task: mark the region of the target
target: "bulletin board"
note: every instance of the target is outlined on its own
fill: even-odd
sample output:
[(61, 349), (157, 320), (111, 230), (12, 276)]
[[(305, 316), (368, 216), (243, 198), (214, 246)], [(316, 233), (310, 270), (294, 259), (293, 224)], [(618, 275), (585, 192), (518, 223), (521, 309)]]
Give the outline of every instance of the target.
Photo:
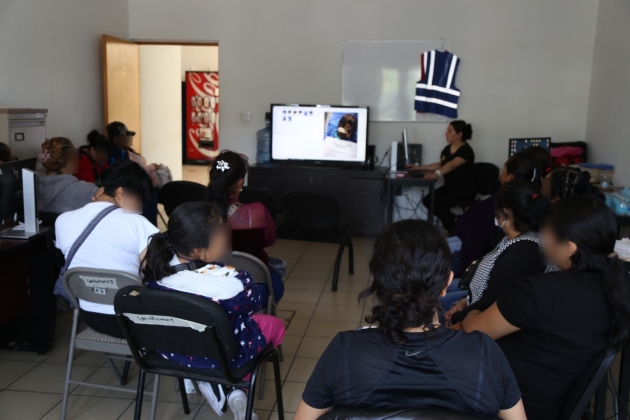
[(444, 39), (435, 41), (346, 41), (343, 46), (342, 95), (343, 105), (365, 105), (370, 107), (370, 121), (433, 122), (446, 122), (448, 118), (435, 114), (418, 114), (414, 108), (415, 87), (420, 78), (420, 56), (424, 52), (436, 49), (450, 50), (452, 44)]

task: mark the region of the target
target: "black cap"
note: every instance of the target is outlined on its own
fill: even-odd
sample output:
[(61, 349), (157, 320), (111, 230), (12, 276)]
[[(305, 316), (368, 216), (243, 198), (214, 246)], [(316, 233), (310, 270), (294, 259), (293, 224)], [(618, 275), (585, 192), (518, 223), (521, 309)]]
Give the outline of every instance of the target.
[(132, 131), (129, 131), (124, 123), (115, 121), (106, 126), (106, 129), (108, 137), (111, 140), (118, 136), (134, 136), (136, 133)]

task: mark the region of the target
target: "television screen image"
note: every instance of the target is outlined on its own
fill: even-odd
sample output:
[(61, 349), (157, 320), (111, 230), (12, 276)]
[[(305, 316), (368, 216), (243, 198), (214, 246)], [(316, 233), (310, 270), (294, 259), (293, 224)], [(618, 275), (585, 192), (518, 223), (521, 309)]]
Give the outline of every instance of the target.
[(520, 152), (529, 147), (535, 146), (544, 148), (548, 151), (550, 150), (551, 138), (514, 138), (510, 140), (509, 153), (509, 157), (515, 154)]
[(272, 130), (271, 149), (272, 159), (276, 161), (300, 161), (321, 163), (326, 162), (348, 164), (361, 164), (365, 162), (367, 146), (368, 107), (350, 107), (314, 105), (272, 105)]

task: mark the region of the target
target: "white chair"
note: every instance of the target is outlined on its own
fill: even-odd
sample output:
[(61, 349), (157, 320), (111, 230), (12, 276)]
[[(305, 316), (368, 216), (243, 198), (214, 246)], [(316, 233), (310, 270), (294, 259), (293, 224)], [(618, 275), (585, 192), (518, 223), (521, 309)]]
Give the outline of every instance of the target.
[[(80, 316), (78, 299), (89, 302), (112, 305), (117, 291), (121, 288), (131, 285), (143, 285), (139, 277), (120, 271), (85, 268), (73, 268), (64, 273), (63, 284), (69, 296), (73, 307), (73, 319), (62, 405), (61, 420), (65, 420), (67, 412), (68, 397), (70, 384), (73, 384), (136, 394), (137, 390), (123, 388), (78, 381), (71, 379), (74, 355), (74, 350), (78, 349), (99, 352), (103, 353), (123, 385), (128, 369), (128, 363), (134, 360), (126, 340), (113, 337), (97, 332), (88, 327), (83, 332), (78, 332)], [(155, 375), (153, 392), (146, 395), (152, 395), (151, 419), (154, 419), (159, 385), (159, 375)], [(121, 376), (112, 359), (124, 360), (126, 364), (124, 372)]]

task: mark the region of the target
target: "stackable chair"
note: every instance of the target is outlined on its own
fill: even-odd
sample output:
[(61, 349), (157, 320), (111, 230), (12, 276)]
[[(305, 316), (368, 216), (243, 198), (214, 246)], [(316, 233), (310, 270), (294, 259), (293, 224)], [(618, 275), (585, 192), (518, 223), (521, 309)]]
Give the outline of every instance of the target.
[[(75, 349), (79, 349), (104, 353), (106, 358), (120, 382), (124, 387), (132, 358), (132, 354), (126, 340), (113, 337), (96, 332), (89, 327), (78, 333), (80, 316), (78, 299), (89, 302), (113, 305), (116, 292), (121, 288), (131, 285), (140, 288), (142, 283), (139, 277), (121, 271), (83, 268), (74, 268), (69, 270), (64, 274), (63, 283), (74, 309), (65, 383), (63, 394), (61, 420), (66, 419), (69, 389), (71, 384), (93, 387), (123, 392), (136, 393), (136, 390), (83, 382), (71, 379)], [(152, 395), (153, 399), (151, 419), (154, 419), (155, 407), (160, 378), (156, 375)], [(125, 360), (125, 366), (122, 374), (118, 371), (112, 359)]]
[(337, 290), (340, 267), (344, 249), (348, 247), (349, 265), (349, 274), (354, 274), (353, 255), (353, 247), (350, 235), (350, 221), (340, 219), (339, 204), (335, 198), (327, 195), (309, 192), (290, 192), (283, 196), (282, 203), (284, 211), (284, 223), (278, 230), (278, 236), (283, 238), (318, 242), (337, 243), (339, 247), (334, 268), (332, 290)]
[(378, 420), (385, 419), (408, 420), (498, 420), (493, 416), (489, 416), (481, 414), (461, 412), (452, 410), (442, 409), (382, 409), (362, 408), (344, 407), (335, 409), (319, 417), (319, 420)]
[[(277, 303), (275, 300), (273, 286), (270, 273), (268, 267), (259, 259), (253, 255), (237, 251), (233, 251), (229, 264), (234, 266), (239, 270), (245, 271), (251, 274), (256, 284), (266, 284), (269, 291), (269, 295), (267, 305), (263, 312), (273, 316), (277, 316)], [(279, 355), (280, 361), (283, 361), (282, 345), (277, 347)], [(260, 387), (259, 392), (259, 399), (264, 399), (264, 387)], [(263, 365), (261, 372), (261, 379), (264, 384), (265, 372), (265, 366)]]
[[(236, 355), (238, 349), (227, 314), (219, 305), (207, 299), (190, 294), (144, 288), (137, 286), (128, 286), (119, 290), (114, 301), (115, 312), (134, 358), (141, 370), (138, 385), (135, 418), (140, 419), (145, 378), (146, 372), (179, 378), (182, 397), (187, 402), (182, 378), (250, 389), (245, 419), (251, 419), (253, 411), (253, 404), (259, 368), (268, 358), (273, 362), (279, 419), (284, 420), (280, 370), (278, 353), (271, 344), (257, 357), (238, 369), (229, 369), (229, 363)], [(203, 369), (191, 368), (163, 358), (159, 353), (171, 353), (210, 358), (219, 361), (220, 369)]]
[(271, 217), (275, 220), (277, 215), (276, 206), (275, 202), (273, 197), (267, 193), (261, 190), (251, 187), (244, 186), (239, 196), (239, 201), (244, 204), (246, 204), (258, 202), (264, 205), (270, 213)]
[(181, 204), (191, 202), (206, 201), (208, 197), (208, 190), (206, 186), (195, 182), (185, 181), (172, 181), (165, 184), (162, 188), (159, 195), (159, 201), (164, 207), (166, 214), (170, 217), (171, 213)]

